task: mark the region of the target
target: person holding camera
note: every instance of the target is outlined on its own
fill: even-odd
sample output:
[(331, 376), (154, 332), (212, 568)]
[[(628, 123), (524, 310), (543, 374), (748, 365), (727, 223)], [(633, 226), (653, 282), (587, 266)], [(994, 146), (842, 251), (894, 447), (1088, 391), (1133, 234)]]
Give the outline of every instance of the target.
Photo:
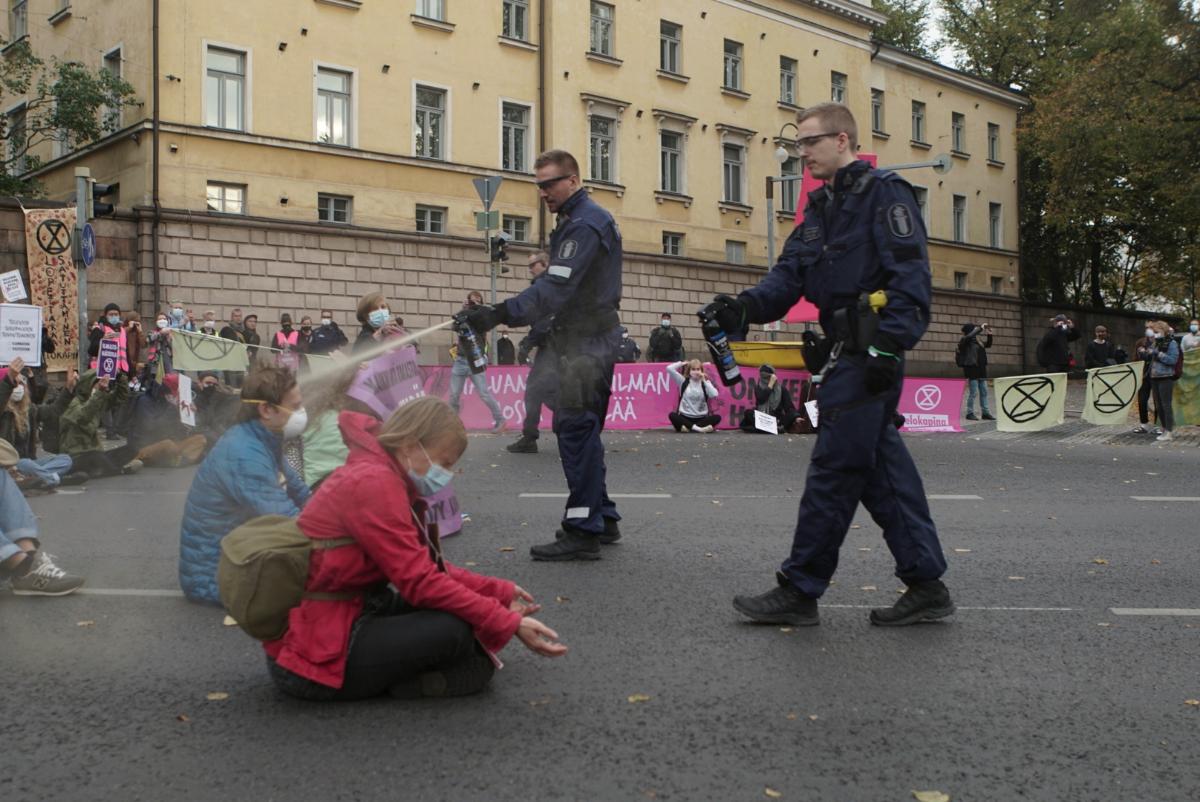
[(1080, 338), (1080, 333), (1076, 328), (1073, 320), (1061, 313), (1050, 320), (1050, 326), (1039, 342), (1037, 348), (1036, 355), (1039, 366), (1051, 373), (1068, 373), (1075, 365), (1075, 360), (1070, 351), (1070, 343)]
[(965, 420), (977, 420), (973, 410), (975, 399), (978, 393), (981, 416), (983, 420), (995, 420), (988, 409), (987, 380), (987, 351), (993, 344), (993, 335), (990, 325), (986, 323), (978, 326), (972, 323), (965, 323), (962, 327), (963, 335), (959, 342), (956, 353), (956, 364), (963, 369), (964, 375), (968, 383), (968, 393)]

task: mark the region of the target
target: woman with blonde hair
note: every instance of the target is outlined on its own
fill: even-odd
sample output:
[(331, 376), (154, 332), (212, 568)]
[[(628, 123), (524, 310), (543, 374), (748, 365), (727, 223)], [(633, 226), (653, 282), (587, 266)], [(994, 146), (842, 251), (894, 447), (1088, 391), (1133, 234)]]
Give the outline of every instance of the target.
[(700, 433), (711, 433), (720, 421), (720, 416), (711, 413), (709, 401), (718, 395), (717, 389), (708, 377), (703, 365), (699, 359), (693, 359), (685, 363), (681, 361), (667, 365), (666, 369), (671, 378), (681, 387), (676, 409), (668, 417), (676, 432), (688, 431)]
[(298, 519), (299, 528), (313, 540), (352, 538), (354, 543), (312, 551), (306, 590), (308, 597), (290, 612), (288, 630), (282, 638), (265, 643), (271, 677), (285, 694), (312, 700), (352, 700), (387, 694), (401, 698), (467, 695), (484, 689), (494, 671), (493, 656), (515, 635), (532, 652), (551, 657), (566, 653), (555, 632), (530, 616), (540, 609), (530, 594), (510, 581), (479, 575), (444, 560), (435, 527), (427, 526), (427, 505), (421, 500), (445, 487), (467, 444), (465, 429), (452, 409), (442, 400), (426, 396), (404, 405), (384, 423), (360, 412), (342, 410), (338, 423), (350, 452), (347, 463), (328, 476)]
[(54, 488), (67, 479), (66, 484), (76, 484), (86, 480), (86, 474), (74, 474), (67, 478), (73, 466), (72, 458), (65, 454), (48, 453), (39, 459), (37, 436), (37, 405), (33, 405), (27, 377), (21, 370), (18, 362), (18, 369), (5, 371), (0, 379), (0, 438), (12, 445), (17, 453), (16, 471), (32, 483), (22, 486), (26, 489), (35, 487)]
[(1153, 331), (1153, 342), (1148, 347), (1150, 354), (1150, 379), (1155, 405), (1162, 431), (1156, 439), (1159, 443), (1173, 440), (1174, 419), (1172, 406), (1176, 364), (1181, 357), (1180, 346), (1171, 335), (1168, 324), (1164, 321), (1154, 321), (1148, 325)]

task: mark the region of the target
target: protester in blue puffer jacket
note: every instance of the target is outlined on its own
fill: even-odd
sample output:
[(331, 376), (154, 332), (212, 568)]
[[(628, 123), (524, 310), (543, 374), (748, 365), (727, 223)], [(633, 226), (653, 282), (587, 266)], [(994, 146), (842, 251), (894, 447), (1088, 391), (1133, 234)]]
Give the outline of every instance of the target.
[(187, 497), (181, 529), (179, 573), (181, 588), (191, 601), (220, 604), (216, 575), (222, 538), (238, 526), (255, 517), (268, 514), (296, 516), (311, 496), (310, 489), (285, 461), (282, 452), (283, 439), (300, 435), (306, 425), (306, 415), (294, 375), (282, 368), (262, 367), (250, 375), (243, 389), (239, 423), (227, 430), (200, 466)]

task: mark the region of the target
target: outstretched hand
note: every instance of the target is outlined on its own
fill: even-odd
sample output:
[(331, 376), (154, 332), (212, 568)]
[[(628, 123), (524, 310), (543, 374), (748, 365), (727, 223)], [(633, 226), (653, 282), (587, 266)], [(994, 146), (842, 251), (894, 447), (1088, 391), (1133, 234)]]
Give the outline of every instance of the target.
[(524, 617), (517, 631), (517, 636), (526, 647), (537, 654), (548, 657), (557, 657), (566, 654), (568, 649), (565, 645), (558, 642), (558, 636), (556, 632), (532, 617)]
[(535, 614), (542, 609), (541, 605), (536, 603), (532, 595), (520, 587), (514, 585), (514, 590), (513, 597), (509, 606), (510, 611), (519, 613), (524, 617)]

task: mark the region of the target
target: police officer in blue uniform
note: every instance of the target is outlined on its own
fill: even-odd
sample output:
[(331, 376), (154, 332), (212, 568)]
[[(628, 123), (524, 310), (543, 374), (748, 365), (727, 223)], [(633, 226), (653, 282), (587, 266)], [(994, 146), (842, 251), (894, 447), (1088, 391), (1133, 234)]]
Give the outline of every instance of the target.
[(528, 325), (554, 314), (554, 325), (537, 358), (556, 360), (559, 387), (553, 426), (569, 493), (562, 523), (553, 542), (530, 548), (533, 560), (599, 560), (601, 544), (619, 540), (619, 514), (607, 493), (602, 432), (610, 398), (615, 356), (620, 337), (619, 306), (622, 288), (622, 244), (613, 216), (591, 200), (582, 184), (576, 159), (566, 151), (550, 150), (535, 160), (535, 183), (549, 210), (557, 214), (557, 225), (550, 238), (550, 264), (545, 275), (520, 294), (496, 306), (475, 308), (464, 313), (469, 324), (482, 334), (502, 322), (512, 326)]
[[(528, 334), (521, 341), (518, 352), (525, 356), (519, 360), (524, 365), (531, 350), (538, 349), (537, 357), (526, 377), (526, 385), (524, 397), (525, 417), (521, 438), (506, 447), (510, 453), (538, 453), (537, 443), (541, 409), (544, 404), (552, 413), (556, 406), (558, 380), (555, 359), (541, 357), (548, 352), (542, 348), (548, 338), (554, 319), (552, 315), (532, 324)], [(529, 269), (532, 283), (542, 280), (549, 265), (549, 255), (544, 251), (537, 251), (529, 257)]]
[[(944, 618), (956, 609), (942, 578), (946, 563), (917, 470), (898, 433), (896, 410), (901, 390), (905, 351), (914, 348), (929, 324), (931, 278), (924, 227), (910, 186), (899, 177), (856, 159), (857, 130), (853, 116), (843, 104), (823, 103), (798, 114), (797, 142), (810, 173), (827, 184), (809, 195), (804, 221), (791, 234), (777, 263), (759, 284), (734, 298), (719, 296), (704, 310), (715, 315), (726, 332), (743, 333), (748, 324), (778, 320), (803, 296), (817, 305), (826, 339), (805, 348), (810, 371), (822, 377), (818, 394), (820, 421), (790, 554), (777, 573), (777, 586), (759, 596), (736, 596), (733, 607), (756, 622), (813, 625), (819, 623), (817, 600), (826, 590), (837, 566), (839, 550), (860, 500), (880, 527), (907, 590), (892, 607), (871, 610), (872, 624), (896, 626)], [(880, 289), (886, 294), (886, 304), (879, 308), (871, 304), (871, 294)]]

